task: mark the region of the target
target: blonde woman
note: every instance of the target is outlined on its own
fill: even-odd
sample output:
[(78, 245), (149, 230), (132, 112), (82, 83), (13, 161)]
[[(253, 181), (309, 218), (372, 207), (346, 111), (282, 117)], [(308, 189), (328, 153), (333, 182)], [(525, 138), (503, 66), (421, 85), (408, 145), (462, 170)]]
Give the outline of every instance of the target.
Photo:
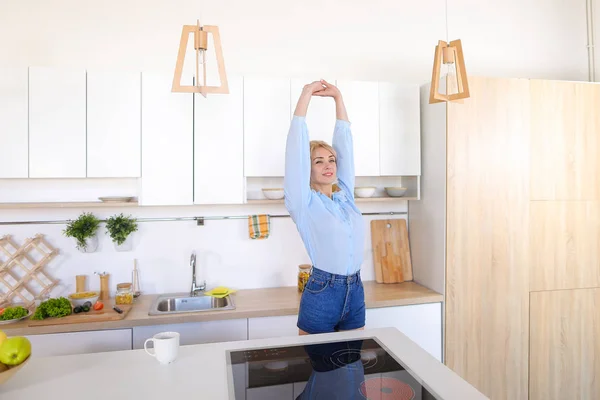
[[(286, 207), (295, 223), (313, 265), (310, 277), (302, 294), (297, 325), (301, 335), (360, 329), (365, 326), (365, 308), (363, 284), (360, 275), (360, 268), (363, 260), (364, 226), (362, 215), (354, 201), (354, 159), (351, 127), (341, 93), (337, 87), (322, 80), (305, 85), (298, 101), (287, 137), (284, 186)], [(312, 96), (332, 97), (336, 105), (336, 122), (333, 135), (333, 146), (321, 141), (310, 141), (305, 118)], [(333, 193), (333, 185), (336, 181), (339, 190)]]

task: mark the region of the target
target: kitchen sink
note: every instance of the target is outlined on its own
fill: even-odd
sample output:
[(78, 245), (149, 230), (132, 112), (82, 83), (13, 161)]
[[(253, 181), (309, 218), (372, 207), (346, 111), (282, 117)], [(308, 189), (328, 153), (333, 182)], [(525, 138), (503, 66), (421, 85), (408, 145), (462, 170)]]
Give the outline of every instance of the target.
[(192, 313), (209, 311), (230, 310), (236, 309), (232, 296), (228, 296), (221, 298), (217, 298), (210, 296), (206, 296), (202, 294), (193, 297), (187, 294), (179, 294), (161, 295), (153, 302), (149, 311), (149, 315), (160, 315), (184, 313)]

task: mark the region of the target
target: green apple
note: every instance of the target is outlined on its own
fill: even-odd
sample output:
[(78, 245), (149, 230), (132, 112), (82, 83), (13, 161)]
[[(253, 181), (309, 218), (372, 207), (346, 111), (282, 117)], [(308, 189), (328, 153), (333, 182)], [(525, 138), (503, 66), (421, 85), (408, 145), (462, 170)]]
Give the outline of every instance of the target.
[(0, 346), (1, 346), (3, 342), (7, 339), (7, 337), (6, 333), (0, 330)]
[(0, 346), (0, 362), (9, 366), (15, 366), (20, 364), (26, 360), (31, 353), (31, 342), (25, 337), (12, 337), (3, 341), (3, 342)]

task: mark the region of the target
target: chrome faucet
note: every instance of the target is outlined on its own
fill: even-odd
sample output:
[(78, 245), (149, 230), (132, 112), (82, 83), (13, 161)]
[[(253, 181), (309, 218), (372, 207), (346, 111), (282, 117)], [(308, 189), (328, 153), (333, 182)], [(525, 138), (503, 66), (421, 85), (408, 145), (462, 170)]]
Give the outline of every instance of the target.
[(192, 268), (192, 282), (190, 294), (191, 297), (195, 297), (198, 296), (198, 293), (205, 290), (206, 288), (206, 281), (202, 281), (204, 282), (199, 286), (197, 286), (196, 281), (196, 256), (194, 252), (193, 252), (190, 259), (190, 265)]

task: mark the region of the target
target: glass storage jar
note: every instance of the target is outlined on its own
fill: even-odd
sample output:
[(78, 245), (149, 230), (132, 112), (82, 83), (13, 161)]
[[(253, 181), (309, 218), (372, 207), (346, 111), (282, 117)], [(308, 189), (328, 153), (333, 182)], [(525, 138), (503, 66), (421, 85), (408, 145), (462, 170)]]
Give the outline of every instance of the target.
[(117, 290), (115, 298), (115, 304), (120, 305), (129, 305), (133, 303), (133, 299), (134, 295), (132, 288), (132, 283), (118, 283), (117, 286)]
[(310, 271), (312, 266), (309, 264), (301, 264), (300, 266), (299, 264), (298, 279), (298, 291), (303, 292), (305, 286), (308, 281), (310, 275)]

